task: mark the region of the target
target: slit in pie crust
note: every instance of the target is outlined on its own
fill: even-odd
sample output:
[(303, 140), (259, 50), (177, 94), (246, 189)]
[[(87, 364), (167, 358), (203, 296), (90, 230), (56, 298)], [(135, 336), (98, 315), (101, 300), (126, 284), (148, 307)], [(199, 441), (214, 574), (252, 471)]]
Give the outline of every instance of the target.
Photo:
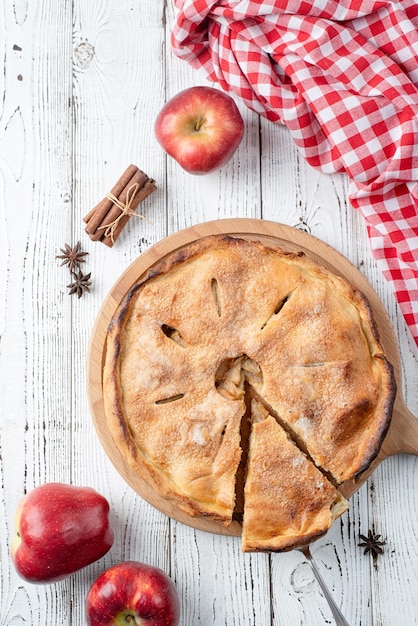
[[(395, 391), (394, 375), (383, 351), (369, 305), (363, 295), (348, 282), (306, 258), (302, 253), (291, 253), (257, 242), (229, 236), (213, 236), (200, 239), (165, 258), (136, 283), (124, 298), (108, 329), (103, 381), (103, 392), (106, 420), (114, 442), (132, 468), (158, 494), (191, 516), (207, 516), (229, 526), (237, 506), (236, 482), (243, 455), (247, 458), (243, 490), (243, 550), (285, 550), (304, 545), (311, 538), (326, 532), (335, 517), (345, 511), (346, 503), (335, 487), (363, 472), (377, 455), (390, 422)], [(248, 390), (267, 416), (261, 419), (250, 418), (249, 436), (243, 437), (242, 420), (249, 416)], [(278, 512), (267, 505), (270, 491), (276, 502), (283, 502)], [(284, 479), (286, 487), (279, 499), (277, 490)], [(266, 517), (270, 518), (266, 538), (260, 530), (267, 527)], [(320, 486), (315, 491), (307, 487), (313, 481)], [(264, 462), (269, 472), (259, 472)]]

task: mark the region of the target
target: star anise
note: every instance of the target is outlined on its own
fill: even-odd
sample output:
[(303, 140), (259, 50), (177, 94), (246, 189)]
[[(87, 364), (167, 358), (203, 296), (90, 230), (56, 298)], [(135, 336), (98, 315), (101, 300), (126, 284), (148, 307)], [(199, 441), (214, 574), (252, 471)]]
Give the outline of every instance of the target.
[(65, 248), (61, 248), (62, 255), (57, 255), (56, 258), (63, 260), (60, 266), (67, 265), (71, 274), (76, 269), (80, 269), (80, 264), (85, 261), (84, 256), (88, 255), (88, 252), (81, 251), (81, 243), (77, 241), (77, 244), (73, 247), (66, 243)]
[(91, 272), (84, 275), (80, 269), (77, 273), (71, 273), (74, 279), (72, 283), (66, 286), (70, 289), (69, 295), (76, 294), (80, 299), (84, 292), (90, 292), (91, 280), (90, 282)]
[(370, 552), (374, 559), (378, 558), (379, 554), (383, 554), (383, 550), (382, 546), (386, 545), (386, 541), (380, 541), (381, 535), (376, 535), (372, 530), (368, 530), (368, 537), (360, 534), (359, 537), (363, 542), (358, 544), (359, 547), (364, 547), (364, 554)]

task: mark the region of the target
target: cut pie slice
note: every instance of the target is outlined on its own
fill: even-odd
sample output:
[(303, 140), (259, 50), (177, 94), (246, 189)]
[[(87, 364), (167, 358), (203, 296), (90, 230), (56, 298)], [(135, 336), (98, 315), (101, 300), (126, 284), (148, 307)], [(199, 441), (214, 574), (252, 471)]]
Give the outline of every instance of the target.
[(305, 455), (290, 438), (286, 432), (261, 404), (254, 399), (251, 404), (252, 424), (249, 445), (244, 495), (244, 508), (242, 546), (243, 552), (258, 551), (286, 551), (305, 546), (326, 532), (330, 527), (334, 519), (342, 514), (348, 507), (348, 503), (323, 474)]

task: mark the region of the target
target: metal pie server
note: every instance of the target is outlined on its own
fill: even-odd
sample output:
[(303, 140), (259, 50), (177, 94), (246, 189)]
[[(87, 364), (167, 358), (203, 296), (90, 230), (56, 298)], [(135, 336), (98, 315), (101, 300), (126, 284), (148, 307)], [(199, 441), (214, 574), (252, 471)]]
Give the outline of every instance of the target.
[(314, 574), (319, 584), (328, 603), (337, 626), (350, 626), (332, 597), (321, 575), (317, 565), (311, 554), (309, 546), (305, 546), (307, 547), (300, 549), (310, 564), (312, 568)]

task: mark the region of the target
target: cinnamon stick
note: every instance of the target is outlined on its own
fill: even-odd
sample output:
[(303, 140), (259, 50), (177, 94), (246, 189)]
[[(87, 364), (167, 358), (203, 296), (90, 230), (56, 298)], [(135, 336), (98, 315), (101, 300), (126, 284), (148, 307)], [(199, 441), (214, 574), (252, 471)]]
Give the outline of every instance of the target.
[(134, 165), (130, 165), (103, 200), (82, 219), (86, 222), (85, 230), (93, 241), (101, 241), (111, 248), (114, 244), (130, 217), (135, 214), (135, 210), (140, 202), (141, 202), (156, 189), (155, 181)]
[(94, 208), (90, 210), (88, 214), (85, 217), (84, 215), (83, 221), (87, 223), (91, 218), (95, 212), (96, 211), (96, 207), (94, 207)]
[[(121, 208), (113, 201), (108, 211), (97, 226), (97, 232), (91, 237), (93, 241), (102, 238), (104, 235), (104, 231), (121, 213)], [(148, 178), (145, 173), (138, 169), (134, 174), (127, 184), (118, 195), (113, 195), (119, 199), (120, 204), (125, 205), (127, 200), (127, 195), (129, 190), (133, 191), (132, 185), (138, 184), (137, 189), (140, 189), (145, 183)], [(134, 206), (130, 205), (132, 209), (136, 208), (137, 204)], [(111, 196), (112, 192), (108, 195)]]
[[(95, 232), (113, 205), (113, 201), (106, 197), (83, 218), (87, 224), (85, 231), (90, 235)], [(118, 197), (127, 186), (132, 178), (139, 169), (134, 165), (130, 165), (125, 171), (112, 188), (110, 193), (116, 197)]]
[[(136, 208), (142, 201), (154, 191), (156, 190), (156, 182), (152, 179), (147, 179), (144, 184), (135, 195), (135, 207), (132, 206), (132, 208)], [(124, 214), (120, 219), (116, 227), (113, 232), (113, 239), (111, 235), (105, 236), (101, 240), (106, 246), (112, 247), (114, 243), (118, 237), (131, 216), (128, 214)]]

